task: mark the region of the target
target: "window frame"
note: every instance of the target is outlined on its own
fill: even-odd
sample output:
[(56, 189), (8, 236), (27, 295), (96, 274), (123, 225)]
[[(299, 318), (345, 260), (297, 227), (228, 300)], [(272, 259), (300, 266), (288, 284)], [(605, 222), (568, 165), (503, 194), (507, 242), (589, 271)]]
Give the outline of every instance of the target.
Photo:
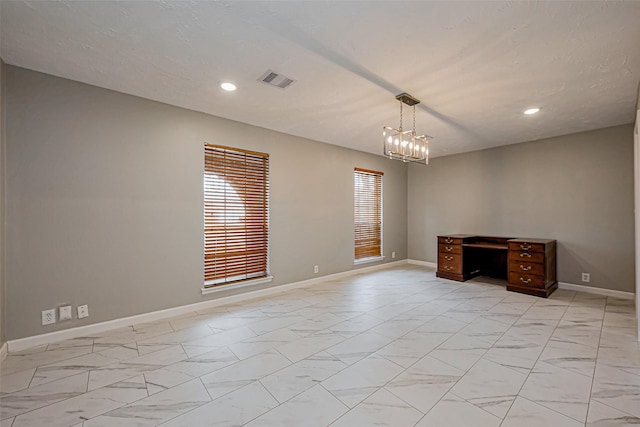
[[(384, 260), (384, 220), (383, 207), (384, 195), (383, 172), (355, 167), (353, 176), (354, 194), (354, 212), (353, 216), (354, 224), (354, 249), (353, 253), (354, 259), (354, 265), (362, 264)], [(357, 187), (357, 180), (359, 175), (365, 175), (374, 176), (379, 186), (379, 194), (377, 202), (377, 207), (379, 219), (379, 229), (378, 233), (379, 247), (379, 253), (372, 255), (358, 257), (358, 237), (359, 231), (357, 211), (359, 202), (359, 191)], [(377, 245), (367, 245), (368, 249)], [(371, 216), (368, 212), (365, 216)], [(375, 227), (375, 224), (368, 226)]]
[[(203, 238), (204, 242), (203, 265), (203, 294), (271, 281), (269, 255), (270, 235), (269, 212), (270, 196), (269, 173), (269, 154), (209, 143), (204, 143), (203, 196)], [(236, 246), (232, 250), (236, 253), (240, 252), (240, 261), (230, 260), (229, 247), (243, 243), (245, 247), (240, 249)], [(231, 218), (225, 214), (230, 207), (234, 214)], [(212, 273), (211, 268), (221, 270), (223, 275)], [(238, 273), (238, 265), (245, 268), (245, 272)], [(242, 221), (237, 218), (239, 210), (242, 210)], [(216, 240), (223, 242), (219, 251)], [(228, 237), (229, 233), (237, 235), (233, 239)], [(230, 222), (239, 222), (235, 228)], [(248, 249), (247, 246), (257, 244), (254, 248)], [(232, 190), (233, 194), (227, 195), (228, 189)], [(243, 167), (234, 167), (243, 162)], [(222, 217), (222, 226), (217, 224)], [(225, 189), (216, 191), (215, 187)], [(207, 181), (211, 184), (208, 190)], [(216, 257), (216, 252), (222, 256)]]

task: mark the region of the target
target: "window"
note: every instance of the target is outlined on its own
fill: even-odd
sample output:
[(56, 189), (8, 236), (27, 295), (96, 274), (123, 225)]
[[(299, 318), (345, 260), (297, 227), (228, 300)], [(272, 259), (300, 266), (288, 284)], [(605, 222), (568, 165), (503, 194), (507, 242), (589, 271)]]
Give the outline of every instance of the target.
[(355, 253), (354, 258), (357, 262), (362, 261), (376, 260), (382, 258), (382, 179), (383, 173), (359, 168), (355, 168), (354, 173), (354, 214), (355, 236), (354, 244), (355, 248)]
[(268, 197), (269, 193), (268, 172), (269, 155), (265, 154), (209, 144), (205, 144), (204, 191), (204, 273), (205, 287), (213, 286), (268, 276)]

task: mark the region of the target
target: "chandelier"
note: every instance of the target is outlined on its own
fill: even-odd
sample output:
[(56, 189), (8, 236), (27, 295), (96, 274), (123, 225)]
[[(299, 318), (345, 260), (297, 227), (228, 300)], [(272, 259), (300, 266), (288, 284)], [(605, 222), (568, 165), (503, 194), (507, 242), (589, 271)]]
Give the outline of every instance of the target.
[[(433, 137), (422, 135), (417, 135), (415, 129), (415, 105), (421, 102), (407, 93), (403, 93), (395, 97), (400, 103), (400, 127), (397, 129), (387, 126), (383, 126), (384, 150), (384, 154), (391, 159), (401, 160), (404, 162), (418, 162), (428, 164), (429, 152), (429, 139)], [(413, 130), (403, 130), (403, 103), (413, 108)]]

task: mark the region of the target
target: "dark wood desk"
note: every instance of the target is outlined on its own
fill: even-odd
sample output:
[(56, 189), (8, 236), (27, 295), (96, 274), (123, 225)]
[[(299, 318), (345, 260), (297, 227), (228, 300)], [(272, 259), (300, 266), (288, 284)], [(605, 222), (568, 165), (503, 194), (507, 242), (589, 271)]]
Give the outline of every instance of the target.
[(556, 241), (547, 239), (519, 239), (504, 237), (453, 234), (438, 237), (438, 264), (437, 277), (460, 281), (465, 281), (477, 276), (487, 276), (507, 280), (507, 290), (525, 293), (538, 296), (547, 297), (557, 288), (556, 273)]

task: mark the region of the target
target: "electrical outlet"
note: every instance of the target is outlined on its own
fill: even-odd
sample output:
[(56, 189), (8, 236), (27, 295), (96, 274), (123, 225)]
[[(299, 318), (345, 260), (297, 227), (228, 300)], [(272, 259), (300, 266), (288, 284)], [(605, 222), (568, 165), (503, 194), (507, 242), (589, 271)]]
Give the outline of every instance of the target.
[(319, 271), (319, 267), (320, 266), (316, 265), (314, 267), (314, 272), (316, 275)]
[(58, 317), (60, 321), (67, 320), (71, 320), (72, 318), (72, 306), (70, 305), (66, 305), (68, 306), (63, 306), (59, 307), (59, 315)]
[(582, 277), (581, 280), (586, 283), (590, 282), (590, 274), (588, 273), (582, 273)]
[(78, 319), (81, 319), (89, 316), (88, 305), (77, 306), (77, 313)]
[(41, 312), (42, 318), (42, 325), (47, 325), (56, 323), (56, 310), (54, 309), (50, 309), (48, 310), (44, 310)]
[(395, 259), (396, 257), (396, 252), (394, 251), (392, 251), (391, 256), (392, 259)]

